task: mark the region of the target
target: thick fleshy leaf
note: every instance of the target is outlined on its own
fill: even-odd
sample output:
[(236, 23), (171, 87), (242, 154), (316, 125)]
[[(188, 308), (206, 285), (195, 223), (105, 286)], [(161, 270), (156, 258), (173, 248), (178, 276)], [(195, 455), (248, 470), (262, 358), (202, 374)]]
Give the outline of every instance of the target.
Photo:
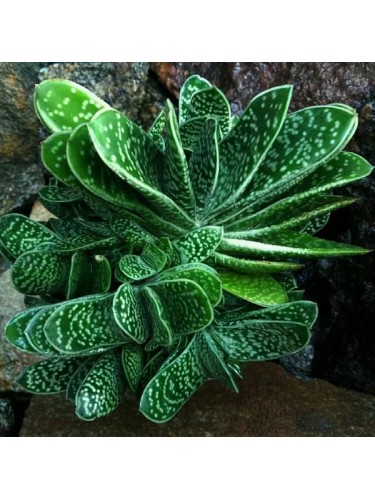
[(187, 279), (195, 282), (202, 288), (209, 299), (212, 306), (216, 306), (220, 301), (222, 297), (222, 293), (221, 282), (216, 271), (207, 265), (200, 263), (178, 265), (165, 271), (158, 276), (158, 279), (162, 281), (166, 279)]
[(219, 174), (219, 161), (218, 140), (217, 121), (210, 119), (204, 124), (195, 149), (189, 161), (190, 176), (198, 210), (202, 211), (206, 206), (214, 192)]
[(208, 260), (207, 263), (217, 267), (221, 267), (242, 273), (250, 274), (257, 273), (270, 273), (297, 270), (304, 266), (291, 262), (277, 262), (261, 260), (251, 260), (239, 258), (217, 252), (214, 252)]
[[(333, 211), (352, 204), (356, 199), (338, 196), (326, 195), (321, 195), (308, 197), (303, 195), (293, 196), (276, 203), (257, 213), (245, 219), (240, 219), (233, 223), (226, 226), (227, 231), (226, 236), (230, 238), (246, 239), (248, 237), (282, 231), (286, 229), (291, 229), (298, 228), (309, 221), (314, 219), (318, 216), (328, 214)], [(231, 231), (236, 230), (241, 230), (236, 233)]]
[(180, 128), (180, 135), (183, 148), (188, 151), (193, 151), (196, 149), (198, 141), (202, 133), (203, 127), (207, 120), (207, 117), (199, 117), (186, 121)]
[(165, 110), (162, 110), (155, 119), (149, 130), (148, 135), (154, 140), (155, 136), (159, 136), (162, 135), (165, 128), (166, 120), (166, 114)]
[(207, 226), (194, 230), (179, 238), (174, 240), (173, 244), (177, 249), (180, 255), (181, 263), (190, 263), (203, 261), (211, 255), (219, 245), (223, 236), (223, 230), (221, 227), (213, 226)]
[(28, 218), (20, 214), (9, 214), (1, 217), (0, 220), (0, 242), (7, 252), (15, 258), (26, 252), (33, 250), (42, 243), (49, 242), (53, 242), (57, 240), (57, 236), (43, 225)]
[[(94, 194), (115, 205), (123, 207), (132, 210), (139, 208), (142, 203), (138, 198), (137, 192), (125, 181), (110, 169), (102, 160), (98, 154), (91, 140), (87, 124), (83, 124), (72, 132), (67, 145), (67, 159), (69, 163), (71, 171), (81, 184)], [(106, 148), (110, 148), (110, 142), (107, 141)]]
[(179, 121), (180, 125), (186, 121), (192, 97), (197, 92), (201, 90), (210, 88), (212, 87), (211, 83), (207, 80), (203, 78), (198, 75), (193, 75), (187, 78), (181, 88), (179, 98)]
[(263, 361), (277, 358), (295, 353), (304, 347), (308, 342), (310, 338), (310, 332), (308, 327), (301, 323), (278, 321), (272, 321), (250, 320), (239, 326), (231, 326), (226, 324), (222, 324), (214, 328), (214, 330), (220, 339), (231, 359), (241, 362), (256, 361)]
[(205, 330), (196, 334), (196, 340), (200, 361), (206, 370), (208, 375), (220, 381), (223, 386), (229, 388), (235, 392), (239, 392), (232, 373), (230, 369), (227, 365), (224, 359), (224, 354), (213, 338), (215, 334)]
[(285, 120), (293, 88), (289, 84), (268, 90), (256, 96), (250, 103), (237, 123), (221, 143), (219, 147), (220, 161), (220, 173), (213, 201), (212, 208), (216, 208), (231, 205), (241, 194), (258, 171), (260, 165), (276, 138)]
[(50, 394), (62, 392), (66, 390), (72, 376), (79, 366), (81, 362), (81, 358), (56, 358), (41, 361), (24, 369), (23, 371), (17, 379), (17, 383), (29, 392), (36, 394)]
[(95, 295), (72, 300), (63, 304), (50, 316), (45, 325), (44, 330), (48, 341), (59, 351), (64, 354), (79, 354), (84, 355), (102, 352), (122, 344), (127, 341), (114, 321), (113, 317), (112, 308), (113, 294), (106, 294), (104, 295)]
[(80, 387), (76, 395), (76, 413), (78, 417), (86, 421), (90, 421), (108, 414), (118, 406), (123, 396), (125, 389), (125, 382), (123, 377), (120, 357), (118, 353), (109, 352), (102, 355), (91, 369)]
[(219, 276), (222, 283), (223, 289), (250, 302), (263, 306), (269, 306), (286, 302), (287, 300), (287, 296), (284, 290), (278, 282), (272, 277), (266, 274), (258, 274), (246, 275), (233, 272), (219, 272)]
[(175, 201), (177, 205), (183, 209), (188, 214), (193, 217), (195, 213), (195, 199), (190, 179), (188, 163), (182, 145), (176, 116), (174, 108), (171, 102), (167, 100), (166, 123), (166, 139), (165, 162), (162, 179), (162, 187), (165, 194)]
[(162, 270), (165, 266), (167, 262), (167, 255), (153, 243), (147, 243), (144, 248), (140, 256), (130, 254), (122, 257), (119, 262), (119, 267), (124, 275), (133, 280), (141, 280), (151, 276)]
[(47, 320), (61, 305), (59, 302), (58, 304), (46, 306), (41, 309), (32, 319), (28, 324), (25, 330), (25, 335), (28, 340), (30, 344), (35, 350), (37, 352), (45, 356), (61, 356), (61, 353), (50, 344), (45, 334), (44, 329), (45, 324)]
[(111, 283), (111, 268), (109, 263), (105, 256), (101, 255), (92, 255), (82, 252), (78, 252), (72, 255), (67, 294), (67, 300), (91, 294), (95, 294), (107, 292), (109, 290)]
[(150, 233), (144, 229), (138, 224), (134, 222), (123, 217), (113, 217), (111, 220), (111, 227), (114, 233), (123, 240), (127, 243), (131, 245), (134, 249), (138, 251), (142, 249), (147, 243), (155, 241), (155, 237)]
[(79, 389), (90, 371), (98, 359), (98, 356), (90, 356), (85, 358), (80, 358), (81, 362), (79, 366), (72, 376), (70, 380), (66, 392), (66, 398), (75, 404), (76, 395)]
[(131, 390), (135, 393), (144, 365), (144, 357), (142, 348), (137, 345), (134, 344), (130, 345), (125, 345), (122, 349), (121, 357), (122, 365), (126, 380)]
[(140, 397), (149, 381), (153, 378), (167, 359), (167, 352), (163, 349), (159, 349), (156, 353), (152, 353), (151, 356), (145, 365), (142, 371), (140, 379), (137, 386), (137, 396)]
[(41, 143), (41, 159), (46, 169), (55, 177), (60, 181), (69, 186), (75, 187), (79, 185), (79, 183), (71, 171), (67, 159), (66, 148), (71, 132), (58, 132), (48, 137), (46, 140)]
[(69, 254), (74, 253), (78, 251), (82, 251), (96, 250), (98, 253), (110, 250), (117, 247), (119, 243), (119, 239), (115, 236), (98, 238), (99, 236), (88, 233), (83, 233), (82, 235), (76, 236), (70, 239), (63, 242), (57, 243), (51, 247), (51, 251), (61, 254)]
[(80, 200), (81, 196), (80, 191), (69, 187), (61, 187), (49, 186), (41, 189), (39, 193), (40, 200), (43, 204), (46, 202), (66, 204), (72, 203)]
[(209, 300), (206, 294), (203, 290), (196, 282), (186, 279), (168, 279), (170, 280), (151, 282), (147, 285), (159, 296), (164, 312), (165, 316), (168, 320), (172, 330), (177, 334), (189, 334), (199, 330), (209, 325), (213, 319), (213, 311)]
[(193, 94), (189, 105), (187, 111), (186, 121), (199, 117), (204, 116), (208, 118), (213, 118), (218, 120), (222, 133), (224, 136), (228, 133), (230, 125), (231, 109), (228, 101), (223, 93), (216, 87), (212, 87), (210, 88), (201, 90)]
[(301, 234), (290, 231), (283, 232), (261, 237), (261, 241), (228, 239), (224, 238), (219, 248), (220, 251), (249, 256), (274, 257), (308, 257), (310, 258), (364, 254), (368, 252), (368, 250), (352, 245), (323, 240), (306, 234)]
[(19, 312), (9, 320), (5, 326), (4, 331), (4, 335), (7, 340), (18, 349), (25, 352), (35, 354), (37, 352), (28, 340), (25, 334), (26, 329), (29, 323), (42, 308), (43, 307), (34, 307), (23, 311)]
[[(355, 110), (332, 106), (317, 106), (298, 111), (288, 116), (281, 131), (263, 162), (257, 174), (239, 202), (230, 207), (230, 212), (234, 217), (243, 216), (254, 212), (257, 205), (263, 206), (272, 200), (276, 199), (299, 183), (303, 186), (304, 178), (310, 175), (317, 169), (324, 173), (318, 175), (328, 180), (325, 190), (330, 189), (328, 185), (339, 183), (345, 178), (348, 167), (344, 167), (342, 173), (335, 173), (340, 171), (341, 167), (334, 163), (333, 169), (326, 170), (327, 165), (321, 165), (331, 160), (339, 151), (343, 149), (355, 132), (358, 120)], [(363, 166), (355, 165), (353, 170), (363, 171)], [(305, 191), (304, 187), (296, 192), (301, 192)], [(314, 189), (313, 184), (309, 187)]]
[(152, 421), (159, 423), (168, 421), (179, 411), (184, 404), (203, 384), (207, 378), (205, 371), (202, 366), (198, 356), (195, 338), (194, 338), (180, 356), (158, 373), (147, 385), (142, 394), (140, 404), (140, 410), (145, 417)]
[(248, 311), (241, 313), (237, 313), (235, 320), (232, 313), (227, 314), (223, 313), (220, 317), (220, 324), (224, 322), (230, 326), (237, 326), (245, 328), (249, 321), (255, 320), (288, 322), (301, 323), (309, 327), (313, 325), (316, 320), (318, 312), (316, 303), (308, 301), (298, 301), (296, 302), (288, 303), (256, 310)]
[(35, 106), (38, 116), (46, 127), (53, 132), (72, 130), (80, 124), (88, 122), (100, 109), (109, 108), (109, 105), (100, 99), (91, 92), (83, 87), (69, 80), (52, 79), (44, 81), (36, 86), (35, 97)]
[(112, 171), (126, 181), (148, 199), (151, 204), (169, 221), (176, 222), (191, 228), (194, 223), (173, 200), (160, 191), (161, 183), (160, 175), (164, 162), (164, 155), (143, 130), (124, 116), (113, 110), (107, 110), (99, 114), (88, 126), (94, 145), (101, 158)]
[(23, 253), (15, 262), (12, 269), (12, 281), (16, 289), (22, 293), (32, 295), (56, 294), (65, 290), (70, 268), (70, 258), (44, 251), (35, 250)]
[(141, 344), (145, 342), (149, 336), (148, 325), (145, 307), (143, 303), (140, 291), (126, 283), (118, 288), (113, 300), (113, 311), (116, 322), (125, 333), (129, 337), (137, 343)]
[(151, 340), (148, 345), (148, 350), (153, 350), (160, 346), (170, 346), (173, 342), (173, 336), (172, 327), (170, 323), (166, 309), (164, 306), (162, 301), (156, 292), (151, 287), (144, 287), (143, 291), (146, 301), (150, 320), (151, 332)]

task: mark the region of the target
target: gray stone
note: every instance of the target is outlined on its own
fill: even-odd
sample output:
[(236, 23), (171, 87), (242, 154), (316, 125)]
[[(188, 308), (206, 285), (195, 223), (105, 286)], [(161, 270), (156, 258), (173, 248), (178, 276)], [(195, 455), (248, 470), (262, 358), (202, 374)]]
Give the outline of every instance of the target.
[(138, 410), (138, 401), (132, 396), (127, 396), (119, 408), (109, 415), (93, 422), (83, 422), (74, 415), (74, 407), (62, 394), (51, 396), (33, 396), (25, 417), (21, 431), (21, 436), (88, 436), (92, 437), (127, 436), (164, 436), (168, 437), (223, 436), (375, 436), (375, 396), (358, 393), (338, 387), (321, 380), (310, 381), (298, 379), (290, 375), (280, 366), (274, 363), (253, 363), (244, 366), (244, 379), (239, 383), (241, 393), (235, 394), (225, 389), (216, 381), (207, 382), (170, 422), (158, 425), (145, 419)]
[(11, 436), (13, 431), (14, 423), (14, 413), (9, 399), (5, 399), (0, 397), (0, 437), (4, 437)]

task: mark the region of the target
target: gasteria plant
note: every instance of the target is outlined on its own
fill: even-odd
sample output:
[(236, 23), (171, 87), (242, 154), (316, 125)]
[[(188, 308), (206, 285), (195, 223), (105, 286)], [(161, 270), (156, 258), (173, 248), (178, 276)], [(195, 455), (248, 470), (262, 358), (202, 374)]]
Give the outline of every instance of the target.
[(139, 395), (141, 412), (156, 423), (169, 420), (207, 379), (216, 378), (226, 387), (237, 392), (236, 377), (240, 375), (239, 363), (273, 359), (296, 352), (308, 343), (317, 312), (316, 304), (303, 300), (291, 273), (302, 266), (297, 259), (362, 254), (367, 250), (350, 245), (323, 240), (313, 236), (326, 222), (331, 211), (352, 203), (354, 199), (333, 195), (330, 190), (369, 175), (372, 169), (368, 162), (354, 153), (341, 152), (357, 128), (357, 112), (343, 103), (311, 107), (287, 114), (293, 88), (288, 84), (257, 94), (240, 117), (232, 115), (224, 93), (196, 74), (187, 79), (181, 90), (178, 116), (169, 100), (148, 133), (83, 87), (67, 80), (47, 80), (36, 87), (35, 106), (38, 117), (52, 133), (42, 144), (42, 162), (53, 177), (49, 186), (41, 189), (40, 200), (55, 217), (42, 224), (15, 213), (0, 218), (0, 251), (13, 263), (12, 278), (15, 287), (25, 295), (26, 309), (15, 315), (4, 328), (7, 339), (20, 350), (45, 357), (22, 372), (17, 382), (29, 392), (44, 394), (66, 391), (67, 397), (75, 403), (77, 416), (89, 421), (115, 410), (127, 388)]

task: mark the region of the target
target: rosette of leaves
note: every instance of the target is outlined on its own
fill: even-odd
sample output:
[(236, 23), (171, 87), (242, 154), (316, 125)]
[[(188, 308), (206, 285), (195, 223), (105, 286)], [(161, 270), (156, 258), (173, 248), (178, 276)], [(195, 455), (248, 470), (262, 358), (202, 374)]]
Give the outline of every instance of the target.
[(340, 104), (312, 107), (287, 114), (292, 91), (289, 85), (274, 88), (255, 96), (241, 117), (231, 116), (229, 103), (221, 91), (199, 76), (190, 76), (181, 89), (178, 116), (170, 101), (147, 132), (87, 90), (71, 81), (51, 80), (38, 85), (35, 95), (35, 112), (51, 134), (42, 145), (42, 162), (52, 175), (51, 184), (40, 192), (40, 200), (56, 217), (39, 224), (19, 214), (9, 214), (0, 219), (0, 251), (13, 263), (12, 278), (15, 287), (25, 295), (26, 310), (16, 315), (6, 326), (6, 338), (19, 349), (45, 356), (21, 374), (18, 383), (33, 393), (66, 392), (80, 418), (91, 420), (111, 412), (119, 403), (127, 388), (140, 397), (140, 411), (155, 422), (168, 421), (207, 379), (216, 378), (225, 386), (237, 392), (236, 377), (240, 375), (239, 363), (277, 358), (300, 350), (309, 340), (316, 313), (316, 304), (303, 300), (290, 273), (302, 267), (299, 259), (366, 253), (361, 247), (323, 240), (312, 235), (325, 224), (330, 212), (354, 201), (331, 193), (332, 189), (370, 174), (371, 166), (356, 153), (341, 152), (356, 130), (357, 116), (353, 108)]

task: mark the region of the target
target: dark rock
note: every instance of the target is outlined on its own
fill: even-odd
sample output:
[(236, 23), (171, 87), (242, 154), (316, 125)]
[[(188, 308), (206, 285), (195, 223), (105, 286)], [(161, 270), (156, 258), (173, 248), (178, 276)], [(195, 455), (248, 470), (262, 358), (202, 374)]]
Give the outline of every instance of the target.
[(38, 161), (38, 121), (35, 115), (33, 103), (34, 86), (37, 82), (38, 72), (41, 65), (37, 63), (0, 63), (0, 176), (1, 180), (0, 197), (0, 216), (9, 211), (22, 209), (26, 205), (30, 205), (36, 197), (37, 192), (44, 184), (42, 170), (36, 165)]
[(254, 363), (246, 366), (244, 370), (244, 378), (240, 383), (240, 394), (235, 394), (224, 389), (216, 382), (210, 382), (202, 387), (170, 422), (158, 425), (147, 420), (138, 412), (138, 402), (129, 395), (116, 411), (106, 417), (93, 422), (80, 421), (75, 415), (73, 406), (63, 395), (45, 396), (33, 396), (21, 430), (21, 436), (186, 436), (375, 436), (375, 397), (350, 391), (320, 380), (299, 380), (286, 373), (282, 367), (274, 363)]
[[(311, 360), (311, 352), (304, 351), (295, 357), (286, 359), (281, 362), (295, 374), (317, 376), (347, 387), (375, 393), (375, 332), (374, 328), (375, 308), (375, 253), (361, 257), (326, 260), (309, 263), (300, 277), (301, 288), (306, 288), (307, 297), (319, 304), (320, 315), (313, 338), (315, 356)], [(162, 84), (177, 98), (181, 85), (190, 74), (200, 74), (222, 89), (232, 103), (232, 111), (238, 112), (245, 107), (256, 94), (270, 87), (292, 82), (294, 88), (291, 110), (296, 110), (307, 106), (339, 102), (347, 104), (357, 109), (359, 116), (359, 126), (354, 138), (346, 149), (359, 153), (375, 165), (375, 63), (151, 63), (151, 69)], [(375, 174), (368, 178), (336, 191), (337, 194), (358, 198), (357, 203), (333, 214), (329, 223), (319, 236), (338, 241), (347, 242), (375, 250)]]
[(149, 63), (57, 63), (42, 69), (40, 73), (40, 79), (57, 78), (63, 78), (72, 80), (88, 88), (116, 109), (123, 112), (130, 118), (139, 124), (148, 127), (156, 116), (164, 106), (165, 98), (161, 92), (155, 80), (149, 77)]
[(4, 399), (0, 397), (0, 437), (4, 437), (11, 436), (13, 431), (14, 421), (14, 414), (13, 409), (11, 403), (9, 399)]

